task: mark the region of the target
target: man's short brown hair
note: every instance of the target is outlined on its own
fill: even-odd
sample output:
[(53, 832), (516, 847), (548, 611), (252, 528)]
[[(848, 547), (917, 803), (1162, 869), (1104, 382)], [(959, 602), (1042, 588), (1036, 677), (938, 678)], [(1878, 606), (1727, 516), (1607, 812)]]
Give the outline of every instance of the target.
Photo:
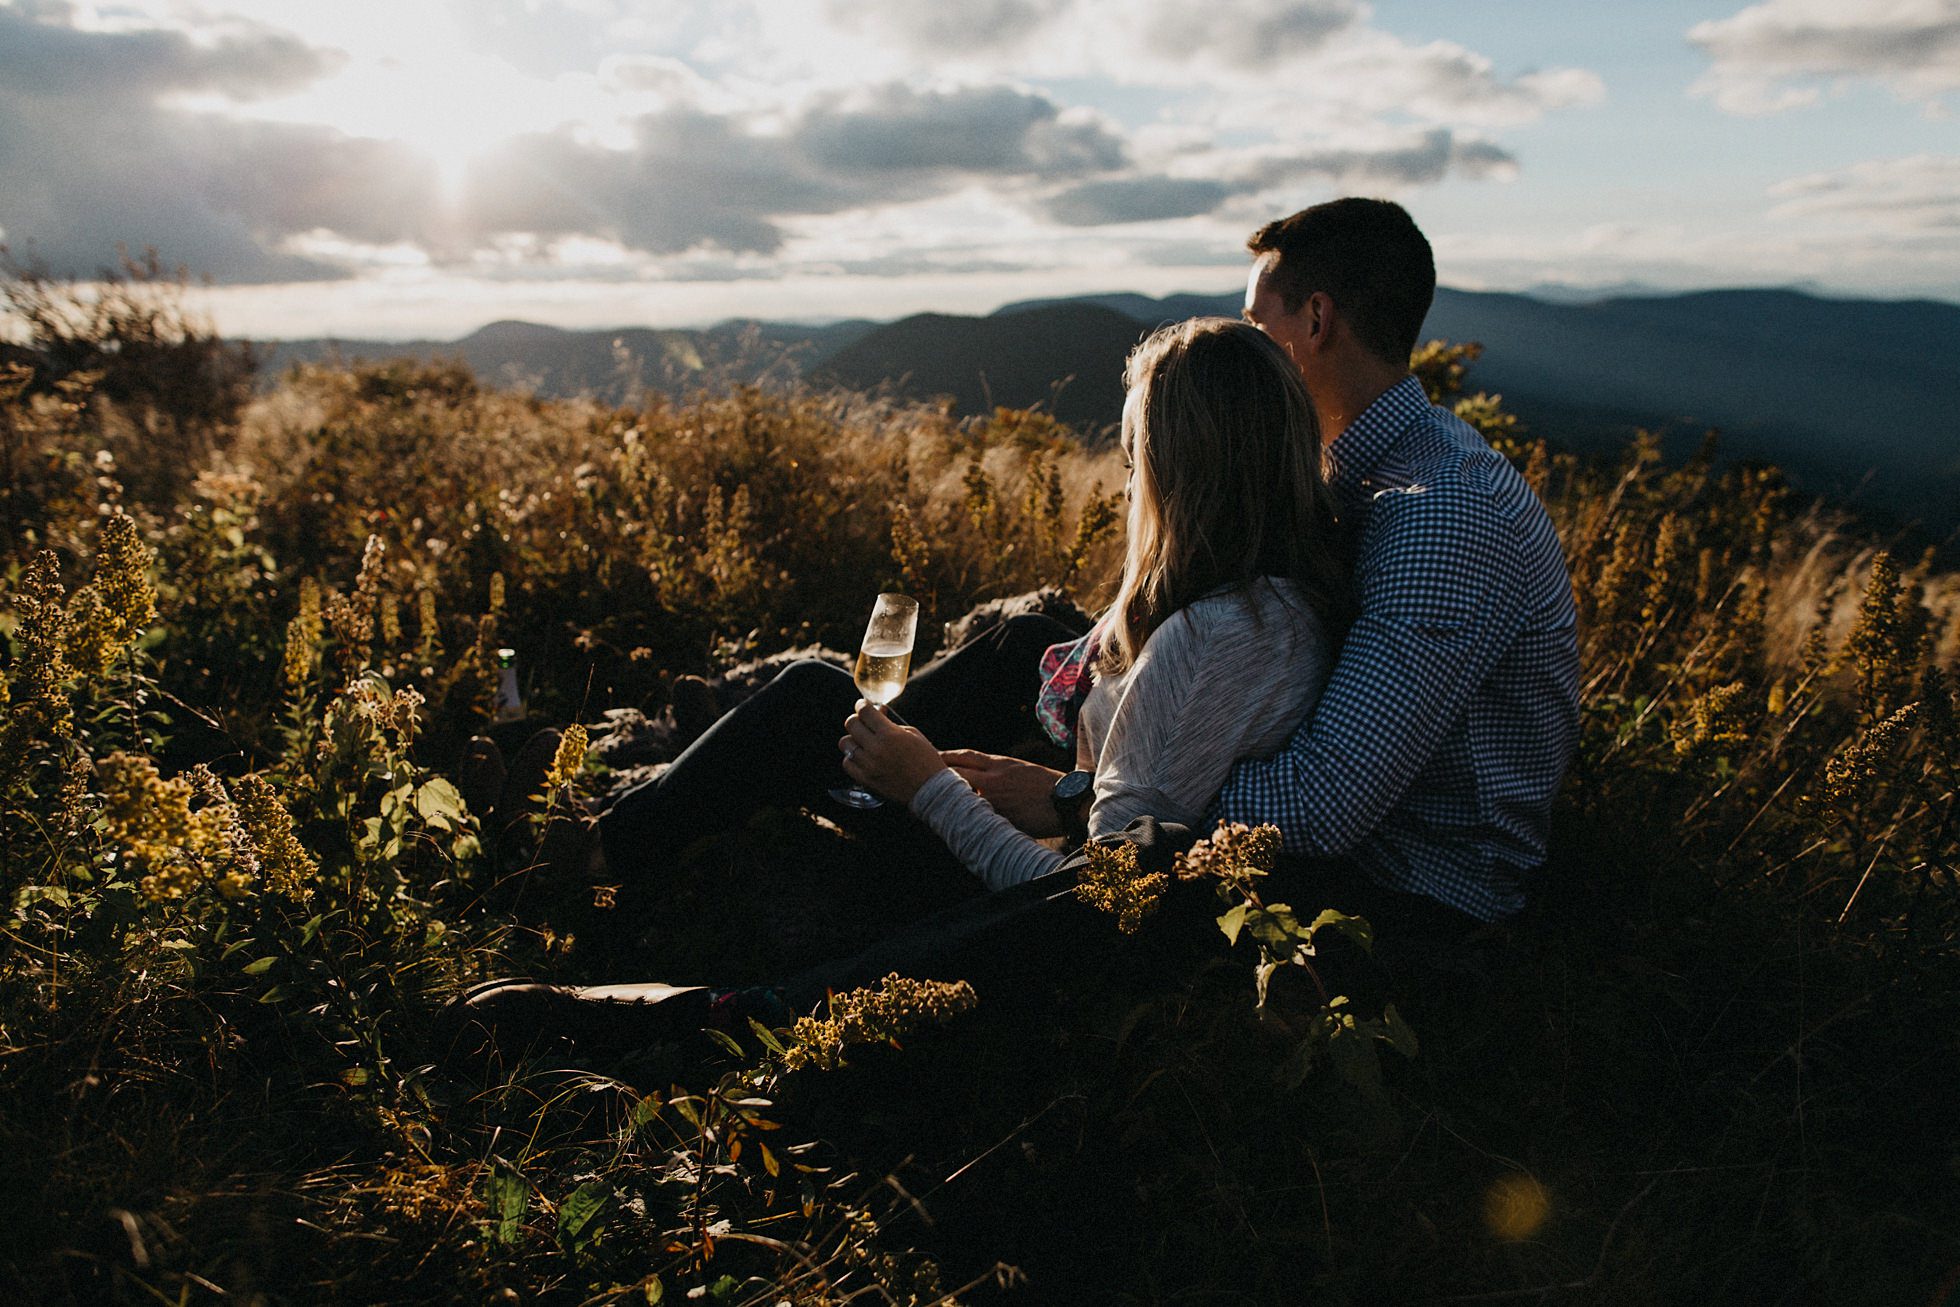
[(1296, 312), (1312, 293), (1327, 293), (1369, 352), (1398, 367), (1408, 363), (1435, 293), (1435, 271), (1431, 247), (1403, 207), (1391, 201), (1351, 197), (1316, 205), (1261, 227), (1246, 242), (1253, 254), (1278, 253), (1270, 280), (1288, 313)]

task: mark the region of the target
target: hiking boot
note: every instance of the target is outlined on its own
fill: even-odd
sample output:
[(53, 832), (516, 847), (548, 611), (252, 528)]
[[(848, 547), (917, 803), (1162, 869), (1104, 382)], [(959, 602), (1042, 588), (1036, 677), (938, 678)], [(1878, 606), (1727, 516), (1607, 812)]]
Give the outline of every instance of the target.
[(646, 983), (564, 987), (525, 979), (504, 979), (476, 985), (451, 1002), (436, 1019), (437, 1057), (451, 1069), (477, 1071), (507, 1070), (526, 1057), (568, 1060), (584, 1066), (614, 1065), (658, 1046), (676, 1047), (686, 1062), (697, 1065), (718, 1047), (704, 1032), (712, 1028), (739, 1037), (748, 1033), (749, 1018), (774, 1026), (788, 1025), (794, 1018), (778, 991), (762, 987), (726, 989)]

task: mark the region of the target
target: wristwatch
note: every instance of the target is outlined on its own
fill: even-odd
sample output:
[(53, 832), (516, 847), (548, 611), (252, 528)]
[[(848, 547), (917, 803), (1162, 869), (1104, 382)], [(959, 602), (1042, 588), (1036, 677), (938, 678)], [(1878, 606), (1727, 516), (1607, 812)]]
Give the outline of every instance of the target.
[(1051, 800), (1063, 830), (1072, 845), (1079, 845), (1087, 840), (1089, 811), (1093, 798), (1094, 772), (1077, 769), (1058, 778), (1051, 791)]

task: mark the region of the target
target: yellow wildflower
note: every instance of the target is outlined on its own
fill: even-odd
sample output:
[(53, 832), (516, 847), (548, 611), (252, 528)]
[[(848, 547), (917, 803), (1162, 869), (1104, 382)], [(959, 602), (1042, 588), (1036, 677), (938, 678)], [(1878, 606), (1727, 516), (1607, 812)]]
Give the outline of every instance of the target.
[(353, 592), (346, 596), (336, 595), (328, 604), (327, 619), (336, 638), (338, 660), (345, 674), (352, 675), (366, 668), (370, 662), (376, 615), (386, 547), (379, 535), (370, 535), (365, 545), (362, 562)]
[(14, 635), (17, 653), (10, 680), (20, 709), (8, 720), (9, 733), (30, 732), (38, 720), (47, 737), (66, 737), (71, 727), (69, 702), (64, 687), (72, 673), (64, 655), (68, 620), (63, 603), (64, 592), (58, 578), (58, 561), (53, 551), (43, 551), (30, 563), (12, 603), (18, 621)]
[(384, 647), (392, 649), (398, 646), (401, 640), (402, 632), (399, 610), (399, 601), (393, 593), (382, 595), (380, 607), (380, 627), (381, 637)]
[(873, 1043), (892, 1043), (926, 1025), (942, 1025), (977, 1006), (977, 995), (966, 981), (943, 982), (908, 978), (894, 973), (887, 976), (877, 989), (861, 988), (831, 997), (828, 1018), (803, 1017), (790, 1030), (790, 1043), (783, 1054), (783, 1065), (790, 1071), (812, 1066), (827, 1070), (843, 1065), (846, 1048)]
[(311, 675), (322, 642), (323, 628), (321, 591), (316, 579), (306, 576), (300, 584), (298, 613), (288, 624), (282, 671), (282, 681), (289, 690), (296, 692), (303, 688)]
[(574, 723), (566, 728), (561, 738), (552, 763), (545, 778), (545, 793), (552, 796), (575, 780), (582, 770), (587, 754), (589, 739), (587, 728), (581, 724)]
[(1675, 754), (1684, 757), (1699, 756), (1720, 747), (1746, 744), (1750, 737), (1743, 709), (1744, 683), (1734, 682), (1712, 689), (1695, 700), (1687, 717), (1672, 723), (1670, 728)]
[(1910, 736), (1919, 715), (1920, 704), (1911, 702), (1875, 725), (1856, 741), (1842, 750), (1826, 764), (1822, 799), (1839, 813), (1851, 810), (1892, 775), (1891, 758), (1900, 745)]
[(250, 842), (257, 865), (274, 891), (289, 897), (298, 897), (318, 874), (318, 863), (294, 837), (292, 817), (264, 777), (255, 773), (235, 781), (237, 823)]
[(106, 674), (122, 648), (116, 623), (93, 585), (82, 585), (69, 598), (66, 625), (65, 656), (72, 669), (83, 678), (98, 678)]
[(149, 570), (154, 562), (154, 554), (143, 542), (134, 520), (119, 510), (104, 520), (97, 542), (95, 586), (123, 649), (134, 643), (156, 617), (155, 592), (149, 580)]
[[(233, 810), (216, 778), (201, 766), (190, 775), (163, 780), (150, 758), (117, 751), (102, 760), (105, 830), (108, 840), (124, 849), (131, 871), (141, 873), (140, 889), (151, 901), (184, 897), (209, 875), (209, 859), (224, 855)], [(193, 813), (190, 804), (195, 797), (205, 800), (205, 806)]]
[(1170, 880), (1162, 872), (1143, 874), (1139, 868), (1136, 846), (1128, 841), (1112, 844), (1092, 843), (1086, 846), (1087, 864), (1080, 874), (1075, 890), (1077, 900), (1117, 917), (1118, 930), (1133, 935), (1140, 927), (1143, 919), (1157, 909)]
[(437, 599), (433, 590), (423, 589), (417, 594), (417, 610), (419, 634), (418, 653), (421, 662), (426, 665), (432, 664), (441, 649)]

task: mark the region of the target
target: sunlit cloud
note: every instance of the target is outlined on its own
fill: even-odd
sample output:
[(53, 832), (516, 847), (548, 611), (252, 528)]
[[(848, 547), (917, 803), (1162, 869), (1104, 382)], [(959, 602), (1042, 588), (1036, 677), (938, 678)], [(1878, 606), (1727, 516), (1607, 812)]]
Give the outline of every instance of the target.
[(1960, 259), (1960, 156), (1914, 156), (1905, 158), (1864, 161), (1846, 168), (1798, 176), (1771, 187), (1770, 195), (1780, 201), (1769, 210), (1771, 219), (1844, 233), (1853, 239), (1906, 244), (1923, 253), (1941, 251)]
[(1862, 78), (1881, 82), (1901, 98), (1937, 112), (1947, 95), (1960, 89), (1960, 0), (1765, 0), (1722, 20), (1699, 23), (1688, 32), (1689, 39), (1709, 54), (1712, 64), (1693, 89), (1732, 113), (1766, 114), (1814, 104), (1826, 95)]
[[(1487, 132), (1598, 98), (1598, 78), (1577, 69), (1498, 77), (1487, 59), (1447, 42), (1410, 47), (1376, 29), (1359, 0), (1220, 0), (1201, 13), (1173, 0), (988, 0), (956, 8), (864, 0), (848, 5), (785, 0), (637, 5), (588, 0), (448, 6), (353, 0), (283, 14), (284, 30), (236, 18), (196, 17), (162, 0), (135, 0), (110, 23), (94, 11), (52, 4), (0, 7), (0, 147), (61, 158), (0, 195), (0, 227), (54, 266), (77, 271), (108, 261), (116, 243), (153, 244), (225, 282), (362, 276), (407, 260), (487, 275), (665, 277), (730, 256), (751, 260), (744, 269), (934, 265), (1035, 267), (1066, 229), (1122, 226), (1136, 253), (1166, 234), (1139, 228), (1186, 223), (1185, 242), (1237, 244), (1220, 226), (1256, 200), (1283, 205), (1319, 186), (1423, 187), (1447, 178), (1507, 180), (1520, 162)], [(931, 250), (921, 205), (980, 190), (1024, 247), (946, 260)], [(1091, 76), (1161, 88), (1167, 109), (1155, 122), (1124, 122), (1041, 87), (1040, 79)], [(889, 230), (896, 248), (833, 264), (803, 265), (825, 224)], [(1285, 90), (1294, 102), (1282, 113), (1259, 99)], [(1232, 103), (1256, 106), (1260, 122), (1234, 115)]]

